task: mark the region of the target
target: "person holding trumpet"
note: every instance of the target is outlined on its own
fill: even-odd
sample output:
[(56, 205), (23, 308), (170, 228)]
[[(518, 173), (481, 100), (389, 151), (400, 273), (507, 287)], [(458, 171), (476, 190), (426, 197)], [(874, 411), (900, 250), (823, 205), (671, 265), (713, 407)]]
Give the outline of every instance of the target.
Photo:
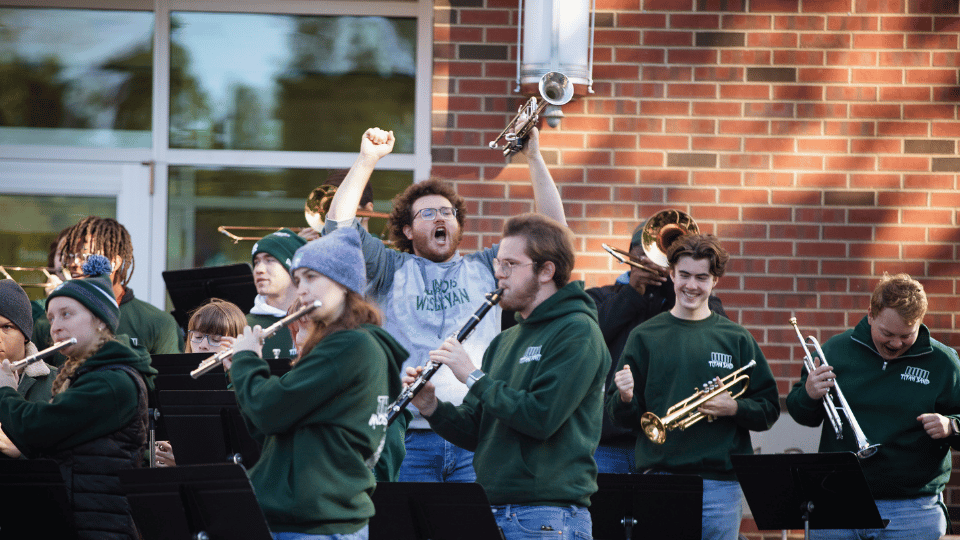
[[(637, 470), (646, 473), (676, 473), (701, 475), (704, 482), (702, 525), (702, 539), (735, 540), (739, 533), (742, 494), (730, 459), (730, 454), (751, 454), (753, 449), (748, 432), (768, 430), (778, 418), (780, 410), (776, 382), (759, 346), (747, 329), (709, 310), (708, 300), (730, 257), (713, 235), (687, 234), (675, 241), (667, 253), (670, 276), (674, 284), (675, 304), (669, 311), (655, 316), (632, 330), (626, 342), (612, 388), (608, 389), (606, 406), (614, 424), (641, 432), (637, 439), (635, 456)], [(677, 421), (692, 421), (677, 431), (664, 432), (678, 426), (669, 419), (668, 409), (677, 404), (684, 413)], [(688, 390), (712, 381), (718, 389), (690, 394)], [(696, 423), (698, 417), (709, 421)]]
[(882, 518), (890, 520), (886, 528), (877, 530), (810, 530), (811, 538), (821, 540), (845, 539), (912, 540), (938, 539), (946, 531), (947, 519), (942, 492), (951, 472), (951, 447), (960, 448), (960, 364), (956, 351), (932, 338), (922, 321), (927, 309), (927, 298), (922, 284), (906, 274), (889, 275), (885, 273), (872, 294), (867, 315), (853, 328), (826, 341), (822, 348), (828, 366), (816, 358), (811, 373), (805, 367), (787, 398), (788, 413), (800, 424), (814, 427), (823, 423), (819, 452), (857, 451), (857, 445), (849, 421), (843, 422), (841, 439), (825, 417), (824, 399), (838, 386), (850, 408), (845, 414), (855, 413), (857, 422), (870, 442), (880, 446), (876, 453), (859, 461)]
[(120, 308), (113, 294), (110, 262), (102, 255), (91, 255), (83, 266), (84, 278), (72, 279), (61, 284), (48, 296), (46, 304), (53, 339), (59, 343), (73, 338), (77, 342), (61, 350), (67, 359), (53, 383), (53, 398), (48, 402), (28, 402), (15, 391), (16, 378), (8, 361), (0, 362), (0, 424), (17, 451), (29, 457), (48, 457), (57, 462), (66, 483), (77, 536), (82, 539), (138, 539), (139, 535), (119, 480), (119, 471), (138, 467), (147, 448), (147, 392), (157, 371), (150, 366), (150, 354), (141, 346), (132, 346), (128, 336), (116, 334), (120, 318)]
[[(677, 222), (693, 223), (692, 219), (680, 212), (668, 209), (653, 216), (645, 222), (640, 223), (633, 232), (627, 253), (608, 247), (622, 256), (617, 259), (629, 265), (629, 270), (619, 277), (614, 284), (591, 288), (586, 291), (593, 299), (597, 306), (599, 324), (612, 359), (605, 383), (605, 390), (614, 386), (613, 379), (628, 336), (632, 330), (645, 321), (672, 308), (675, 302), (673, 283), (670, 279), (668, 268), (654, 262), (651, 257), (666, 259), (665, 253), (655, 246), (651, 256), (647, 256), (643, 242), (644, 231), (648, 223), (658, 221), (658, 216), (673, 212)], [(600, 444), (594, 455), (600, 473), (636, 473), (634, 458), (637, 432), (613, 425), (609, 415), (604, 415)], [(707, 301), (710, 310), (726, 317), (721, 300), (712, 294)], [(659, 238), (666, 227), (661, 227), (659, 231), (654, 230), (653, 235)], [(695, 225), (689, 229), (692, 233), (697, 230)]]
[(366, 281), (358, 232), (349, 228), (333, 232), (298, 249), (291, 260), (293, 278), (300, 301), (305, 305), (322, 303), (307, 314), (316, 324), (289, 372), (279, 377), (271, 375), (269, 365), (262, 358), (263, 329), (246, 327), (234, 343), (232, 364), (229, 369), (238, 404), (252, 436), (262, 444), (263, 453), (248, 475), (275, 539), (364, 540), (368, 537), (367, 523), (375, 510), (370, 496), (375, 486), (373, 469), (385, 444), (388, 403), (400, 392), (400, 366), (408, 353), (380, 326), (381, 312), (363, 297)]

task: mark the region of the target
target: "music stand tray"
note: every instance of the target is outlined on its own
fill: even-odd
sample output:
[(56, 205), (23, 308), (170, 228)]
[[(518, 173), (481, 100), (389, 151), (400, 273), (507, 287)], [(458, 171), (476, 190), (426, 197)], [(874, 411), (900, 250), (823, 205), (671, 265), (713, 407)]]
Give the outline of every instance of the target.
[(240, 538), (256, 540), (270, 540), (272, 537), (243, 466), (231, 464), (132, 469), (120, 471), (120, 480), (132, 509), (132, 513), (144, 540), (164, 540), (174, 538), (200, 538), (199, 534), (204, 532), (209, 540)]
[(599, 489), (591, 498), (590, 512), (593, 524), (593, 536), (596, 540), (651, 539), (670, 538), (674, 540), (699, 540), (701, 536), (703, 481), (701, 477), (693, 475), (657, 474), (619, 474), (601, 473), (596, 477)]
[(486, 540), (503, 539), (502, 534), (493, 516), (491, 507), (483, 488), (478, 483), (385, 482), (377, 483), (372, 499), (377, 512), (369, 523), (369, 540)]
[(182, 328), (186, 330), (190, 313), (209, 299), (214, 297), (229, 301), (237, 305), (244, 313), (248, 313), (253, 306), (257, 294), (251, 267), (244, 263), (223, 266), (163, 271), (162, 276), (174, 308), (172, 314)]
[(731, 455), (732, 463), (758, 528), (762, 530), (833, 529), (883, 529), (889, 521), (882, 519), (856, 456), (853, 452), (834, 453)]
[(237, 462), (237, 455), (246, 467), (252, 467), (260, 457), (260, 445), (252, 438), (240, 413), (234, 392), (229, 390), (160, 390), (159, 395), (161, 419), (172, 444), (178, 465), (192, 465)]
[(4, 501), (0, 506), (0, 539), (43, 538), (77, 538), (73, 525), (73, 513), (68, 501), (66, 486), (58, 465), (55, 461), (48, 459), (0, 459), (0, 492), (5, 494)]

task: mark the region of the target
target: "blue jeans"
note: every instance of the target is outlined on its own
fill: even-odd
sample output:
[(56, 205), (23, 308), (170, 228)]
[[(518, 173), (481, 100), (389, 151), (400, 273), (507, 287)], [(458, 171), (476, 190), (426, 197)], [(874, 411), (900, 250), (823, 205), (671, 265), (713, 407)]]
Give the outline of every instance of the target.
[(398, 481), (403, 482), (450, 482), (469, 483), (476, 482), (476, 474), (473, 467), (473, 459), (474, 453), (460, 448), (445, 440), (431, 430), (411, 429), (406, 432), (405, 439), (406, 456), (400, 467)]
[(354, 533), (346, 534), (316, 535), (301, 533), (290, 532), (272, 533), (274, 540), (368, 540), (369, 536), (369, 529), (366, 525), (361, 529)]
[(636, 442), (628, 442), (606, 445), (601, 443), (595, 452), (594, 457), (599, 473), (607, 473), (624, 474), (636, 472), (635, 459)]
[(505, 506), (492, 506), (494, 517), (506, 540), (539, 540), (543, 539), (592, 540), (592, 520), (587, 508), (572, 506), (566, 507), (507, 505)]
[(703, 479), (704, 486), (702, 518), (702, 540), (738, 540), (742, 511), (742, 491), (737, 481), (721, 481)]
[(945, 509), (942, 505), (942, 494), (911, 499), (895, 500), (875, 500), (881, 517), (890, 521), (885, 529), (837, 530), (810, 530), (810, 536), (813, 540), (936, 540), (945, 533), (947, 524)]

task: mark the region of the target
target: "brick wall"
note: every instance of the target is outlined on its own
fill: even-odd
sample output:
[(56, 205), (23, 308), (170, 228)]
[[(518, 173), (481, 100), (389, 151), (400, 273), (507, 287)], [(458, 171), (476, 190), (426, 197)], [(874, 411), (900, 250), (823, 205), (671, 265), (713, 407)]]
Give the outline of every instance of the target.
[[(960, 11), (956, 0), (596, 0), (595, 94), (581, 93), (563, 108), (566, 117), (558, 129), (545, 128), (541, 139), (545, 157), (560, 188), (570, 226), (577, 235), (577, 276), (591, 286), (609, 283), (624, 269), (599, 248), (602, 242), (626, 248), (631, 229), (655, 211), (670, 207), (690, 212), (704, 231), (718, 234), (734, 258), (718, 290), (731, 317), (750, 329), (765, 351), (784, 394), (799, 374), (802, 355), (788, 317), (797, 316), (803, 329), (822, 340), (854, 324), (863, 316), (872, 287), (883, 272), (908, 272), (925, 284), (931, 304), (925, 321), (937, 339), (960, 347), (960, 229), (958, 79), (960, 64)], [(499, 133), (524, 98), (514, 93), (517, 0), (436, 0), (433, 90), (433, 175), (457, 182), (459, 192), (468, 198), (471, 216), (464, 241), (466, 251), (495, 242), (504, 217), (532, 209), (531, 192), (523, 164), (508, 164), (485, 144)]]

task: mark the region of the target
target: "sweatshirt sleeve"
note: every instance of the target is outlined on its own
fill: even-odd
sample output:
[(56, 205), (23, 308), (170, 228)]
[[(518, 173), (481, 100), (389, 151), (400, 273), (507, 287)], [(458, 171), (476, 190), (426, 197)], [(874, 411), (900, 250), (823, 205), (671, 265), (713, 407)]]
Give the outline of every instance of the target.
[(341, 393), (345, 383), (341, 375), (342, 357), (358, 353), (347, 349), (355, 343), (356, 331), (340, 331), (328, 336), (304, 357), (287, 373), (279, 377), (271, 375), (268, 363), (249, 350), (234, 355), (230, 373), (238, 403), (245, 417), (263, 436), (285, 432)]
[(597, 390), (592, 382), (595, 378), (604, 376), (610, 363), (609, 354), (599, 332), (590, 328), (584, 321), (585, 314), (572, 318), (570, 323), (563, 326), (543, 347), (537, 372), (524, 390), (511, 388), (505, 382), (484, 376), (474, 384), (470, 391), (483, 405), (483, 413), (491, 415), (507, 426), (534, 439), (545, 440), (554, 434), (580, 405), (588, 392)]
[(752, 337), (747, 337), (746, 349), (752, 348), (752, 357), (758, 364), (746, 373), (750, 378), (749, 385), (745, 393), (737, 399), (738, 408), (734, 418), (738, 425), (752, 431), (762, 431), (769, 430), (780, 416), (780, 401), (776, 381), (768, 364), (759, 346)]
[(0, 422), (4, 431), (17, 447), (28, 453), (56, 451), (90, 441), (117, 431), (133, 420), (137, 414), (138, 390), (130, 376), (119, 370), (86, 373), (65, 391), (55, 396), (51, 402), (28, 402), (12, 388), (0, 388)]
[[(461, 405), (455, 406), (450, 403), (441, 401), (433, 415), (426, 419), (433, 430), (446, 440), (461, 448), (470, 451), (475, 451), (479, 443), (480, 422), (482, 410), (482, 404), (477, 401), (475, 397), (468, 394)], [(474, 384), (475, 387), (489, 377), (484, 377)]]
[(623, 353), (616, 369), (619, 372), (629, 365), (634, 378), (634, 396), (630, 402), (623, 402), (620, 398), (618, 389), (614, 383), (608, 388), (605, 405), (606, 411), (615, 426), (636, 430), (641, 429), (640, 420), (641, 416), (646, 409), (643, 401), (643, 388), (645, 388), (646, 374), (646, 354), (639, 333), (635, 331), (630, 334), (624, 347)]

